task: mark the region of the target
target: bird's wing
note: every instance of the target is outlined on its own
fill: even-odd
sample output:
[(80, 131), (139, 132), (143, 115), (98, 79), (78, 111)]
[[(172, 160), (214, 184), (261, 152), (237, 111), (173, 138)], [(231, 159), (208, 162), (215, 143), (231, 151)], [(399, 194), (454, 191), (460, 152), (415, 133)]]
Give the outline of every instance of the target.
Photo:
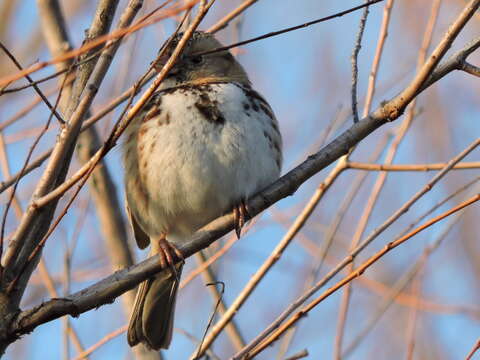
[(133, 229), (135, 239), (140, 249), (144, 249), (145, 248), (149, 245), (150, 241), (150, 240), (149, 236), (145, 233), (138, 223), (131, 211), (128, 204), (127, 200), (125, 200), (125, 207), (131, 224)]

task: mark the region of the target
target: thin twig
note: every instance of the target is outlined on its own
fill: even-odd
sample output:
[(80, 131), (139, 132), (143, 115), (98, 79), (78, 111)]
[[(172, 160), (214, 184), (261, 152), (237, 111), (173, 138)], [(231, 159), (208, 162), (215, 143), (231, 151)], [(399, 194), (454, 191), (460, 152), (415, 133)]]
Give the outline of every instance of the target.
[[(152, 79), (154, 73), (151, 73), (146, 76), (145, 80), (132, 86), (97, 112), (96, 114), (85, 120), (80, 131), (82, 132), (89, 128), (98, 121), (111, 112), (125, 101), (138, 93), (145, 84)], [(0, 182), (0, 194), (14, 184), (17, 179), (21, 178), (40, 166), (51, 155), (53, 148), (51, 148), (40, 155), (34, 160), (22, 171), (17, 173), (8, 179)]]
[[(10, 118), (0, 123), (0, 131), (4, 130), (7, 127), (11, 125), (26, 115), (36, 107), (42, 101), (41, 97), (37, 95), (34, 99)], [(45, 92), (45, 96), (48, 97), (53, 94), (57, 92), (60, 88), (61, 84), (60, 83), (57, 87)], [(66, 80), (66, 86), (70, 85), (74, 78), (75, 77), (71, 76)]]
[(210, 27), (207, 31), (208, 32), (213, 33), (213, 34), (227, 27), (230, 21), (235, 18), (241, 14), (249, 7), (258, 1), (259, 0), (246, 0), (242, 3), (236, 8), (226, 15), (216, 23)]
[[(199, 53), (197, 55), (204, 55), (227, 50), (236, 47), (279, 35), (304, 28), (323, 22), (339, 17), (340, 17), (371, 5), (372, 5), (385, 0), (373, 0), (364, 4), (354, 7), (348, 9), (331, 15), (295, 26), (272, 32), (263, 35), (239, 42), (207, 51)], [(0, 78), (0, 86), (3, 84)], [(4, 80), (7, 81), (8, 79)]]
[(375, 89), (378, 71), (383, 53), (385, 43), (388, 35), (388, 31), (394, 0), (388, 0), (384, 7), (383, 12), (382, 22), (380, 30), (374, 57), (371, 67), (368, 83), (367, 94), (365, 98), (364, 110), (363, 111), (363, 116), (367, 116), (370, 111), (373, 98), (375, 93)]
[(480, 338), (475, 345), (473, 347), (469, 353), (466, 357), (465, 360), (471, 360), (475, 354), (480, 348)]
[[(349, 161), (347, 166), (352, 169), (375, 171), (419, 171), (424, 172), (441, 170), (445, 165), (445, 163), (416, 164), (388, 164), (390, 163), (379, 164), (356, 162)], [(452, 170), (476, 169), (480, 168), (480, 162), (463, 162), (456, 165)]]
[[(62, 55), (47, 61), (37, 63), (15, 74), (0, 79), (0, 87), (10, 83), (32, 73), (54, 64), (63, 62), (70, 59), (75, 58), (80, 55), (109, 41), (122, 38), (141, 29), (182, 12), (195, 6), (200, 0), (193, 0), (183, 6), (173, 6), (171, 8), (164, 10), (161, 14), (146, 21), (140, 21), (129, 27), (116, 30), (106, 35), (100, 37), (93, 41), (91, 41), (77, 49), (74, 49)], [(104, 49), (108, 47), (107, 45)]]
[(105, 336), (99, 341), (93, 345), (77, 355), (74, 359), (75, 360), (80, 360), (85, 359), (96, 350), (103, 345), (109, 341), (124, 333), (127, 330), (128, 326), (126, 325), (122, 327), (121, 327)]
[[(218, 282), (216, 283), (209, 283), (205, 285), (208, 286), (215, 286), (218, 284), (222, 285), (221, 286), (221, 290), (213, 311), (210, 317), (202, 338), (198, 346), (198, 350), (199, 352), (203, 344), (204, 340), (209, 328), (210, 328), (216, 313), (222, 301), (223, 296), (225, 288), (225, 284), (222, 282)], [(200, 359), (200, 355), (198, 352), (197, 354), (193, 360), (198, 360)]]
[[(362, 40), (365, 28), (367, 19), (369, 14), (369, 8), (370, 7), (366, 6), (363, 11), (360, 21), (356, 39), (353, 51), (351, 58), (352, 70), (351, 98), (351, 103), (353, 119), (354, 123), (358, 122), (359, 118), (357, 104), (357, 93), (358, 71), (358, 56), (361, 49), (362, 44)], [(366, 4), (369, 0), (365, 0)]]
[[(365, 208), (361, 212), (361, 216), (350, 244), (350, 251), (357, 247), (364, 233), (387, 178), (388, 172), (381, 172), (378, 176), (373, 186)], [(351, 285), (347, 284), (344, 289), (341, 299), (338, 320), (337, 334), (335, 338), (335, 359), (339, 360), (341, 355), (342, 349), (341, 349), (346, 326), (348, 307), (349, 309), (351, 294)], [(392, 164), (396, 156), (399, 147), (406, 135), (409, 129), (414, 117), (417, 98), (414, 98), (409, 106), (408, 113), (399, 127), (386, 156), (385, 163), (388, 165)], [(424, 35), (422, 44), (419, 51), (418, 60), (418, 71), (421, 67), (425, 63), (426, 55), (431, 42), (434, 26), (438, 17), (439, 1), (435, 0)], [(354, 263), (353, 261), (347, 266), (347, 271), (353, 271)]]
[(379, 251), (369, 258), (353, 272), (340, 281), (304, 307), (281, 326), (267, 339), (256, 347), (249, 350), (250, 343), (242, 352), (236, 354), (232, 359), (234, 360), (241, 359), (251, 359), (257, 355), (275, 340), (288, 328), (306, 315), (309, 311), (315, 307), (321, 302), (346, 284), (351, 282), (354, 279), (362, 275), (368, 268), (393, 249), (405, 242), (420, 232), (451, 215), (480, 200), (480, 194), (477, 194), (466, 201), (458, 205), (444, 213), (434, 218), (403, 237), (386, 245), (383, 249)]
[[(64, 69), (59, 70), (52, 74), (31, 82), (27, 84), (13, 88), (5, 89), (0, 91), (0, 96), (4, 94), (18, 92), (29, 88), (39, 84), (55, 78), (66, 73), (70, 69), (66, 68), (62, 68)], [(82, 60), (72, 64), (73, 68), (74, 69), (83, 64), (88, 62), (97, 57), (101, 50), (101, 49), (96, 51), (90, 56)], [(72, 81), (74, 78), (72, 76)]]
[[(226, 332), (230, 341), (236, 350), (236, 351), (240, 350), (244, 345), (245, 347), (245, 342), (235, 321), (231, 321), (226, 328)], [(223, 286), (221, 294), (218, 290), (216, 286), (208, 286), (212, 298), (217, 305), (216, 306), (218, 310), (219, 315), (224, 315), (227, 310), (227, 308), (223, 299)], [(217, 277), (213, 270), (211, 266), (205, 268), (202, 274), (204, 281), (208, 284), (214, 284), (218, 282)], [(195, 254), (199, 267), (204, 265), (207, 260), (203, 250)], [(203, 336), (202, 341), (203, 343), (204, 338)]]
[(477, 77), (480, 77), (480, 68), (469, 63), (465, 61), (462, 65), (460, 69), (461, 70), (467, 73)]
[(410, 314), (407, 325), (406, 329), (407, 347), (406, 360), (413, 360), (414, 354), (416, 336), (416, 332), (418, 317), (418, 304), (420, 296), (421, 282), (423, 266), (422, 267), (417, 275), (414, 280), (411, 287), (412, 289), (412, 293), (415, 297), (415, 306), (410, 310)]
[(287, 360), (296, 360), (305, 358), (309, 356), (308, 350), (306, 349), (303, 350), (293, 355), (286, 358), (284, 359)]
[(480, 176), (468, 182), (460, 187), (452, 193), (441, 200), (425, 212), (408, 226), (403, 232), (401, 232), (399, 236), (402, 236), (408, 232), (428, 216), (459, 194), (468, 189), (477, 182), (480, 181)]
[[(415, 263), (388, 291), (384, 296), (382, 303), (378, 306), (375, 314), (359, 332), (342, 353), (340, 357), (346, 358), (353, 352), (379, 321), (383, 315), (395, 300), (401, 294), (403, 290), (419, 272), (424, 267), (425, 263), (432, 253), (439, 247), (446, 237), (461, 218), (464, 212), (465, 211), (461, 211), (455, 215), (451, 217), (440, 233), (424, 250), (422, 254)], [(413, 297), (409, 295), (412, 299), (410, 306), (411, 309), (419, 310), (423, 310), (420, 304), (420, 297), (418, 296)]]
[[(34, 82), (32, 78), (28, 75), (26, 73), (25, 77), (33, 87), (37, 93), (53, 114), (60, 124), (65, 124), (64, 120), (58, 112), (57, 112), (55, 107), (51, 105), (47, 98), (39, 88)], [(19, 70), (22, 72), (23, 68), (12, 53), (6, 48), (2, 42), (0, 42), (0, 47), (12, 61)]]
[(372, 233), (361, 243), (343, 260), (333, 269), (311, 288), (307, 291), (294, 302), (270, 325), (244, 348), (244, 350), (236, 355), (246, 354), (262, 341), (277, 328), (287, 317), (316, 292), (328, 281), (345, 267), (354, 261), (355, 257), (387, 228), (392, 224), (401, 216), (409, 210), (411, 206), (430, 190), (449, 172), (450, 168), (460, 161), (478, 146), (480, 145), (480, 139), (477, 139), (458, 155), (448, 162), (448, 165), (431, 180), (419, 191), (402, 206), (380, 226), (372, 231)]

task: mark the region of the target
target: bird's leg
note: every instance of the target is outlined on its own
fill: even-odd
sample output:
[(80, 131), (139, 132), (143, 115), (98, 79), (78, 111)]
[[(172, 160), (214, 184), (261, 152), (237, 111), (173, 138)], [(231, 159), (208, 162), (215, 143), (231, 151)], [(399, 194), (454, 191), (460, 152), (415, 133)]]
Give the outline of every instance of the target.
[(245, 224), (246, 220), (250, 218), (244, 199), (243, 201), (242, 199), (238, 205), (234, 206), (233, 211), (234, 221), (235, 231), (238, 239), (239, 238), (240, 238), (242, 229)]
[(179, 278), (178, 277), (175, 265), (175, 258), (185, 261), (183, 255), (177, 247), (171, 243), (166, 239), (166, 234), (162, 233), (159, 238), (154, 245), (154, 253), (158, 253), (162, 267), (163, 268), (170, 267), (175, 278)]

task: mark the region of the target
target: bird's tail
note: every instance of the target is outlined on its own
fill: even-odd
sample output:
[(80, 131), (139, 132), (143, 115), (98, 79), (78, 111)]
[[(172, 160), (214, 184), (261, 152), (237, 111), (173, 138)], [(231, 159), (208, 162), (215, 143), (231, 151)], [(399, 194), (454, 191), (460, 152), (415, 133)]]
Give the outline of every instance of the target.
[(157, 350), (161, 348), (168, 349), (172, 338), (174, 315), (177, 291), (182, 270), (184, 264), (180, 263), (176, 265), (176, 275), (167, 269), (140, 284), (136, 297), (129, 324), (127, 338), (130, 346), (134, 346), (141, 342), (145, 344), (149, 348)]

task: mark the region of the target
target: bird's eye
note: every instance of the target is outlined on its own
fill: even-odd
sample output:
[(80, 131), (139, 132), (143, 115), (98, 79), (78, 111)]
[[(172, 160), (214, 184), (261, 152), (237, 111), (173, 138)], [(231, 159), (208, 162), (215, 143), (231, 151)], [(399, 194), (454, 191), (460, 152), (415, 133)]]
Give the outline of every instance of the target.
[(203, 57), (201, 56), (195, 56), (191, 58), (192, 63), (196, 64), (197, 65), (202, 63), (203, 61)]

